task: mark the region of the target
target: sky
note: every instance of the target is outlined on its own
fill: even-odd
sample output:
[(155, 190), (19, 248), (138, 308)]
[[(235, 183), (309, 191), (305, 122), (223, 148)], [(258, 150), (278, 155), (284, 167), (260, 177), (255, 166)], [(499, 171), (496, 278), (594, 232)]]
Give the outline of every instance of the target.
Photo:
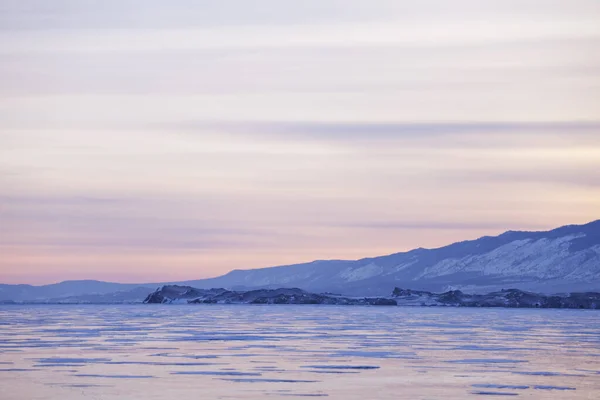
[(42, 284), (71, 279), (95, 279), (125, 282), (158, 282), (212, 277), (229, 271), (325, 259), (354, 259), (452, 243), (511, 230), (543, 230), (567, 224), (584, 223), (600, 218), (600, 3), (596, 0), (302, 0), (172, 0), (0, 0), (0, 282)]

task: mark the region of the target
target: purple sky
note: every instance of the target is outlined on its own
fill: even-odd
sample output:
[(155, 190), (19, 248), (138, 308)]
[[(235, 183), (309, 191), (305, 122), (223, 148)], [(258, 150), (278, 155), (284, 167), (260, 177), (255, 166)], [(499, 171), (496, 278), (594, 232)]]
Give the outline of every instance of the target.
[(409, 1), (357, 0), (160, 1), (0, 0), (0, 282), (40, 284), (68, 279), (95, 279), (135, 282), (193, 279), (218, 275), (233, 270), (332, 258), (349, 259), (386, 254), (418, 247), (433, 247), (512, 229), (538, 230), (600, 218), (600, 3), (596, 0)]

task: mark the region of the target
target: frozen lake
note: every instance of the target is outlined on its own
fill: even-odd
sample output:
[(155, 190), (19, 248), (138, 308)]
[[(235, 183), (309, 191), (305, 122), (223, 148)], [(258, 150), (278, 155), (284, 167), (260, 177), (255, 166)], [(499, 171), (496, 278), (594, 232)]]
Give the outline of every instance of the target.
[(325, 397), (333, 399), (450, 399), (512, 397), (548, 399), (600, 399), (600, 311), (577, 310), (428, 308), (328, 306), (171, 305), (42, 305), (38, 306), (0, 306), (0, 400), (21, 399), (248, 399)]

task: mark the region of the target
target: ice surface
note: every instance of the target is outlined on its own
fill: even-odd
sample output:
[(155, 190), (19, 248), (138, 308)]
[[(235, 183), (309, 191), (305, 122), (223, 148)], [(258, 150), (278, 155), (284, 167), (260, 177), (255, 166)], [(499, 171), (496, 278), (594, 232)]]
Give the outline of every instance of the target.
[(37, 359), (38, 363), (43, 364), (65, 364), (72, 365), (77, 364), (81, 365), (85, 363), (89, 363), (108, 362), (112, 360), (109, 358), (63, 358), (55, 357), (53, 358), (45, 358)]
[(170, 374), (181, 375), (203, 375), (224, 376), (262, 376), (262, 373), (243, 372), (235, 371), (175, 371)]
[(576, 388), (570, 387), (559, 386), (545, 385), (537, 385), (533, 387), (535, 388), (533, 389), (542, 390), (576, 390)]
[(221, 379), (221, 380), (233, 382), (244, 383), (266, 383), (264, 382), (271, 383), (315, 383), (320, 381), (310, 380), (284, 379), (254, 378), (228, 378), (226, 379)]
[(482, 391), (475, 391), (470, 393), (477, 395), (494, 396), (516, 396), (520, 395), (518, 393), (506, 392), (483, 391)]
[(576, 377), (582, 377), (586, 375), (578, 374), (562, 373), (558, 372), (540, 371), (517, 371), (512, 373), (517, 374), (523, 375), (544, 376), (550, 376), (548, 377), (558, 376), (567, 377), (565, 376)]
[(32, 371), (36, 371), (39, 369), (33, 368), (0, 368), (0, 372), (25, 372)]
[(357, 369), (359, 370), (376, 369), (380, 368), (379, 366), (361, 365), (310, 365), (306, 366), (302, 366), (305, 368), (322, 369), (330, 369), (337, 370), (342, 369), (342, 370), (346, 369), (353, 370)]
[(445, 361), (449, 363), (472, 364), (507, 364), (522, 363), (526, 363), (528, 360), (515, 360), (511, 359), (491, 358), (484, 359), (471, 359), (451, 360)]
[(154, 378), (154, 376), (148, 375), (121, 375), (99, 374), (74, 374), (73, 376), (77, 377), (88, 378), (105, 378), (126, 379), (143, 379)]
[(500, 389), (529, 389), (530, 386), (520, 385), (514, 385), (494, 384), (473, 384), (472, 387), (479, 388)]
[(557, 310), (422, 308), (391, 308), (359, 307), (214, 305), (205, 307), (121, 305), (87, 306), (7, 306), (0, 306), (0, 384), (0, 398), (10, 400), (57, 398), (68, 400), (81, 398), (151, 400), (170, 398), (211, 398), (256, 399), (284, 397), (325, 397), (345, 400), (386, 399), (454, 399), (520, 396), (535, 399), (594, 399), (600, 391), (598, 355), (600, 351), (600, 316), (597, 311)]

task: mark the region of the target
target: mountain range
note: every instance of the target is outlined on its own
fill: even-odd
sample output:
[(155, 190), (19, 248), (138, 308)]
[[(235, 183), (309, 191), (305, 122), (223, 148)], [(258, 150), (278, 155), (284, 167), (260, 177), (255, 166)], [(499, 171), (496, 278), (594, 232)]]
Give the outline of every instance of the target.
[(355, 260), (320, 260), (307, 263), (249, 270), (234, 270), (220, 277), (192, 281), (131, 284), (91, 281), (69, 281), (43, 286), (0, 284), (0, 301), (119, 302), (140, 302), (157, 287), (166, 284), (186, 285), (201, 289), (222, 288), (233, 290), (272, 289), (284, 287), (292, 287), (316, 293), (332, 292), (352, 296), (380, 296), (390, 294), (395, 287), (417, 290), (441, 292), (451, 290), (461, 290), (473, 293), (481, 293), (510, 288), (546, 293), (560, 293), (580, 291), (600, 291), (600, 220), (583, 225), (570, 225), (547, 231), (534, 232), (509, 231), (497, 236), (487, 236), (434, 249), (421, 248), (389, 255)]

